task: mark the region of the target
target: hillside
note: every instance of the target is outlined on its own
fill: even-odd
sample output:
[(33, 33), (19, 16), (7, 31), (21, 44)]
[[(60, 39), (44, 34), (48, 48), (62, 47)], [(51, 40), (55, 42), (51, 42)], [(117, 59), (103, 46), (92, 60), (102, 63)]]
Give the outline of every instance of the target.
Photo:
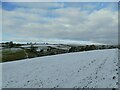
[(55, 88), (53, 87), (60, 88), (89, 88), (87, 87), (92, 88), (117, 88), (118, 76), (117, 74), (118, 70), (117, 64), (118, 62), (118, 54), (117, 56), (118, 49), (107, 49), (105, 50), (98, 50), (82, 52), (73, 53), (58, 55), (42, 57), (35, 58), (22, 60), (20, 61), (6, 62), (2, 64), (4, 66), (2, 67), (3, 73), (3, 87), (6, 88)]

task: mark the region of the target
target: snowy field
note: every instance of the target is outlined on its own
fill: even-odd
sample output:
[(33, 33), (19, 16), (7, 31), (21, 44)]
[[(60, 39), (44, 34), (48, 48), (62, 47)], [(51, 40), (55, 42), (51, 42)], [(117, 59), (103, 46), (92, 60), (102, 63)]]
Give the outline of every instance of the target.
[(82, 52), (73, 53), (58, 55), (42, 57), (39, 57), (30, 59), (20, 60), (22, 61), (7, 62), (2, 64), (3, 76), (3, 88), (55, 88), (53, 87), (60, 88), (93, 88), (117, 88), (118, 86), (117, 84), (118, 80), (118, 74), (117, 76), (118, 70), (117, 71), (118, 67), (118, 49), (108, 49), (104, 50), (98, 50)]

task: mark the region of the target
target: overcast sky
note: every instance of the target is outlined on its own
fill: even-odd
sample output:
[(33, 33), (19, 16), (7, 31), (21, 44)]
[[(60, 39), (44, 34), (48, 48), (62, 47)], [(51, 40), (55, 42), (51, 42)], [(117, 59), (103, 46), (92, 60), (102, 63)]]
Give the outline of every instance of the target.
[(92, 3), (94, 2), (86, 3), (81, 2), (79, 3), (72, 3), (74, 2), (68, 3), (44, 3), (40, 2), (34, 3), (30, 2), (24, 3), (25, 2), (17, 3), (4, 3), (6, 2), (2, 3), (3, 19), (3, 30), (2, 28), (3, 41), (7, 41), (32, 42), (39, 42), (44, 41), (42, 42), (53, 41), (51, 42), (58, 41), (59, 43), (59, 39), (61, 41), (85, 41), (101, 43), (112, 44), (117, 44), (118, 40), (118, 7), (117, 2), (115, 3)]

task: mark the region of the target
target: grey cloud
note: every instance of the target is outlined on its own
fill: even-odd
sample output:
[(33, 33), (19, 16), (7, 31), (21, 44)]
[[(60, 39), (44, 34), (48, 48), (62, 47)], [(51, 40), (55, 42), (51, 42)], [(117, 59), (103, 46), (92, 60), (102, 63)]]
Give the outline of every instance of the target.
[[(112, 11), (112, 10), (107, 8), (96, 11), (96, 10), (90, 13), (86, 11), (82, 11), (78, 8), (73, 8), (67, 7), (69, 8), (56, 9), (51, 11), (47, 9), (42, 10), (41, 8), (40, 12), (38, 9), (29, 9), (29, 10), (26, 14), (26, 10), (21, 9), (17, 9), (14, 11), (8, 12), (10, 11), (3, 11), (4, 16), (3, 19), (3, 27), (4, 25), (3, 35), (5, 40), (9, 39), (5, 35), (7, 34), (5, 33), (10, 34), (17, 37), (11, 37), (10, 39), (15, 40), (21, 40), (24, 38), (26, 38), (26, 42), (28, 40), (38, 41), (42, 39), (40, 38), (51, 39), (63, 39), (61, 40), (67, 39), (76, 40), (81, 41), (79, 40), (86, 41), (91, 41), (103, 43), (114, 44), (116, 43), (117, 45), (118, 33), (118, 24), (117, 20), (118, 16), (116, 11)], [(60, 16), (54, 18), (50, 18), (43, 15), (50, 12), (51, 12)]]

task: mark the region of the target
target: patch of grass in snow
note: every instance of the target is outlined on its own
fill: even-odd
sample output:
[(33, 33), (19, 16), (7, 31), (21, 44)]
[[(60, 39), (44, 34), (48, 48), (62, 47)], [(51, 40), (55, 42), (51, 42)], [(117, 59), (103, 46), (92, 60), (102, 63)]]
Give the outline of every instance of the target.
[(14, 61), (15, 60), (24, 59), (26, 56), (24, 52), (24, 50), (19, 50), (15, 51), (9, 50), (3, 50), (2, 53), (2, 61), (0, 58), (0, 62)]
[(33, 52), (30, 52), (32, 51), (25, 49), (24, 51), (23, 49), (19, 50), (20, 49), (16, 50), (13, 50), (9, 48), (10, 49), (3, 49), (0, 53), (1, 53), (0, 56), (0, 62), (4, 62), (13, 61), (24, 59), (29, 58), (37, 57), (37, 53)]

